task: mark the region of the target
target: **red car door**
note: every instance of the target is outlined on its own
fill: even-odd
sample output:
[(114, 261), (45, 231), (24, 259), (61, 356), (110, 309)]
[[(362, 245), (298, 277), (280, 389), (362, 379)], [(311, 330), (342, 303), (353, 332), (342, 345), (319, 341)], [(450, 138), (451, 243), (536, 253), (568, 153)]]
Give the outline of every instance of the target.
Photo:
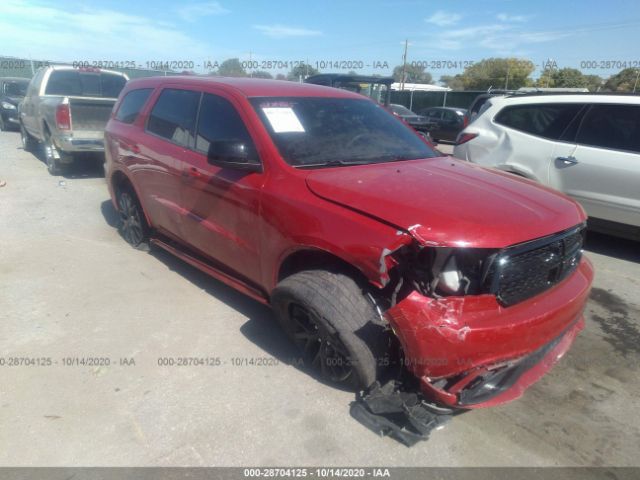
[(144, 132), (138, 145), (131, 146), (137, 150), (135, 154), (138, 164), (130, 170), (136, 178), (135, 182), (139, 187), (143, 205), (154, 227), (163, 233), (173, 237), (179, 237), (181, 232), (180, 228), (185, 212), (181, 205), (181, 186), (183, 167), (183, 158), (186, 154), (189, 146), (193, 143), (198, 106), (201, 93), (167, 86), (157, 96), (149, 113)]
[(208, 163), (207, 156), (212, 142), (241, 141), (250, 150), (255, 160), (259, 161), (254, 143), (243, 120), (231, 99), (205, 92), (201, 101), (194, 148), (185, 154), (182, 181), (181, 205), (186, 211), (181, 231), (182, 238), (199, 252), (250, 281), (259, 282), (260, 278), (259, 260), (260, 238), (260, 197), (265, 174), (215, 166)]

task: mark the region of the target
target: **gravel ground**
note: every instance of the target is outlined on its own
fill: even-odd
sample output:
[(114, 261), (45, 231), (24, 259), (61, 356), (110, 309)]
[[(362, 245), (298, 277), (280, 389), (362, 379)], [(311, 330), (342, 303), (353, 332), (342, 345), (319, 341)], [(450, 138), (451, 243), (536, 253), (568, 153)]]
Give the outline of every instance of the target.
[[(640, 244), (611, 237), (591, 234), (587, 251), (597, 270), (594, 292), (587, 308), (587, 326), (565, 358), (520, 400), (502, 407), (471, 412), (456, 418), (429, 440), (409, 449), (388, 438), (378, 438), (348, 416), (348, 407), (353, 395), (321, 384), (287, 360), (296, 356), (274, 323), (269, 310), (166, 254), (140, 251), (128, 247), (115, 230), (115, 217), (100, 170), (93, 163), (76, 167), (68, 177), (50, 177), (41, 161), (21, 149), (18, 132), (0, 132), (0, 179), (7, 182), (0, 190), (0, 358), (25, 357), (40, 360), (41, 366), (0, 367), (0, 464), (7, 466), (123, 466), (364, 465), (391, 466), (476, 466), (639, 465), (640, 417), (632, 413), (640, 394)], [(221, 366), (159, 367), (158, 359), (184, 356), (219, 357)], [(110, 360), (110, 365), (73, 365), (77, 357), (102, 357)], [(249, 359), (258, 359), (267, 365), (250, 365)]]

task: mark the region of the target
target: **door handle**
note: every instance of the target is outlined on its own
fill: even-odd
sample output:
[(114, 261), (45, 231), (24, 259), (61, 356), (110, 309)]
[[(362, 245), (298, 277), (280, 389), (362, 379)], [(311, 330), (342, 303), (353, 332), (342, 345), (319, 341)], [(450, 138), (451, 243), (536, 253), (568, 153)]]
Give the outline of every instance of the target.
[(574, 157), (572, 156), (558, 156), (560, 157), (556, 157), (556, 160), (563, 163), (565, 165), (574, 165), (580, 162)]

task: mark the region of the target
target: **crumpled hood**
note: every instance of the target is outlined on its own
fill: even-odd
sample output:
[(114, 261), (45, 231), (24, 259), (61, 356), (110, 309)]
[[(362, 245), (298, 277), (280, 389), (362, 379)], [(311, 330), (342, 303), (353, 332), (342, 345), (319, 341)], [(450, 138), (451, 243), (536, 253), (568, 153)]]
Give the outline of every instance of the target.
[(585, 221), (586, 215), (578, 204), (564, 195), (531, 181), (448, 157), (357, 166), (311, 170), (306, 178), (308, 188), (317, 196), (381, 220), (397, 228), (407, 231), (424, 244), (443, 246), (463, 246), (489, 248), (500, 248), (534, 239), (564, 230)]

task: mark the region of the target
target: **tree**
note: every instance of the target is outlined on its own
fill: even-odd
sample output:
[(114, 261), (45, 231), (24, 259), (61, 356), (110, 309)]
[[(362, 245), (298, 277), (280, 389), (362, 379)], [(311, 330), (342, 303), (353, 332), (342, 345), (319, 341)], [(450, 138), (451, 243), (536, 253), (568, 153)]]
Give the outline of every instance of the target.
[(251, 73), (251, 76), (254, 78), (273, 79), (273, 77), (270, 73), (266, 71), (256, 70)]
[(219, 66), (217, 74), (221, 76), (234, 77), (246, 77), (247, 74), (240, 61), (238, 58), (232, 58), (224, 61)]
[[(415, 83), (430, 84), (432, 81), (432, 76), (430, 73), (425, 71), (425, 67), (418, 66), (417, 64), (413, 64), (407, 63), (404, 72), (404, 83)], [(396, 82), (402, 82), (403, 65), (399, 65), (394, 67), (392, 75)]]
[(564, 68), (560, 69), (548, 69), (544, 71), (540, 78), (536, 81), (536, 86), (544, 88), (587, 88), (591, 91), (597, 91), (602, 83), (602, 79), (596, 75), (584, 75), (580, 70), (573, 68)]
[(441, 76), (439, 82), (453, 90), (464, 90), (464, 84), (462, 75), (458, 74), (454, 76), (446, 75)]
[(640, 91), (640, 82), (638, 82), (640, 75), (640, 69), (632, 68), (627, 68), (612, 76), (605, 82), (603, 90), (615, 92), (627, 92)]
[(532, 61), (514, 58), (491, 58), (484, 59), (466, 68), (461, 76), (462, 81), (466, 90), (485, 90), (489, 88), (497, 88), (518, 89), (518, 88), (531, 85), (532, 81), (529, 77), (534, 70), (535, 66)]
[(287, 75), (287, 79), (297, 81), (301, 78), (304, 79), (310, 76), (315, 75), (319, 73), (319, 71), (315, 69), (310, 65), (306, 64), (303, 62), (295, 66)]

